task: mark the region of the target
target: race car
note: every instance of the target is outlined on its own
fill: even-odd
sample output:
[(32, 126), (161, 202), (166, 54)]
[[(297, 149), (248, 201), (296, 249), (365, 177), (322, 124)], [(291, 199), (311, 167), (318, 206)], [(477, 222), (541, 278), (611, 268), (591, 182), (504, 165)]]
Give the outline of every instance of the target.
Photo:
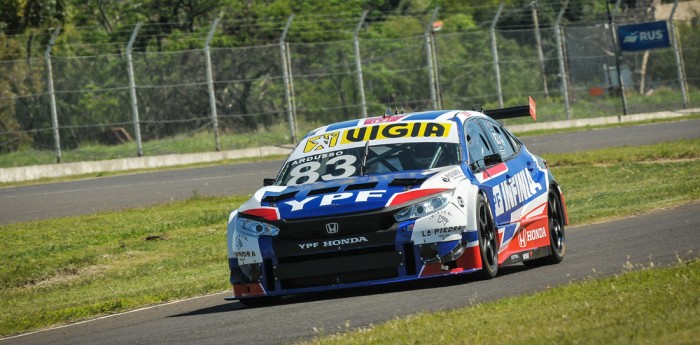
[(565, 228), (568, 222), (563, 193), (544, 160), (528, 151), (524, 144), (496, 120), (520, 116), (536, 116), (535, 104), (531, 97), (529, 105), (486, 111), (441, 110), (401, 114), (397, 113), (330, 124), (311, 131), (294, 147), (275, 179), (264, 179), (264, 186), (229, 216), (227, 235), (228, 259), (233, 295), (226, 300), (238, 300), (246, 306), (278, 300), (279, 296), (390, 283), (476, 272), (488, 279), (496, 276), (500, 266), (522, 263), (529, 266), (561, 262), (566, 253)]

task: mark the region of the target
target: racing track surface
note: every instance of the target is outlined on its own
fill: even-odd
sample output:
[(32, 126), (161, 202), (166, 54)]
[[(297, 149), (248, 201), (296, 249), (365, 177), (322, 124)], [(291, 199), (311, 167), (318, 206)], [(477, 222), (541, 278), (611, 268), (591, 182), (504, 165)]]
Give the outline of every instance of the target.
[[(196, 194), (203, 196), (219, 196), (237, 194), (250, 194), (262, 186), (262, 178), (275, 176), (281, 165), (281, 161), (271, 161), (199, 168), (195, 168), (87, 179), (69, 182), (6, 188), (0, 188), (0, 225), (16, 222), (93, 213), (101, 211), (147, 206), (153, 204), (189, 198)], [(537, 154), (580, 151), (615, 146), (634, 146), (681, 139), (700, 138), (700, 120), (687, 120), (656, 124), (612, 128), (523, 138), (530, 151)]]
[[(612, 222), (567, 229), (568, 252), (563, 262), (557, 265), (528, 269), (521, 264), (499, 270), (499, 276), (491, 280), (478, 280), (472, 276), (451, 277), (447, 279), (432, 279), (414, 283), (311, 295), (293, 296), (283, 299), (282, 304), (259, 308), (246, 308), (237, 302), (224, 302), (223, 297), (227, 294), (217, 294), (129, 313), (112, 316), (75, 325), (40, 332), (0, 341), (0, 345), (21, 344), (64, 344), (69, 345), (102, 344), (283, 344), (313, 336), (315, 329), (324, 330), (326, 334), (344, 330), (346, 322), (353, 327), (361, 327), (418, 312), (457, 308), (480, 302), (539, 291), (550, 287), (588, 278), (608, 276), (622, 272), (626, 263), (648, 266), (651, 260), (658, 267), (677, 262), (677, 257), (696, 257), (700, 250), (700, 238), (697, 234), (697, 225), (700, 221), (700, 201), (672, 209)], [(228, 278), (227, 272), (222, 272), (222, 279)]]
[[(700, 250), (700, 238), (697, 234), (697, 225), (700, 220), (700, 201), (680, 207), (622, 220), (567, 229), (568, 254), (561, 264), (527, 270), (522, 264), (502, 269), (494, 280), (477, 280), (473, 275), (319, 294), (286, 297), (281, 304), (260, 308), (245, 308), (237, 302), (227, 302), (222, 299), (230, 293), (222, 293), (112, 316), (68, 326), (1, 340), (0, 345), (13, 344), (281, 344), (313, 336), (316, 328), (328, 333), (344, 330), (346, 322), (353, 327), (361, 327), (418, 312), (455, 308), (506, 297), (540, 291), (549, 287), (593, 277), (608, 276), (622, 272), (626, 263), (647, 265), (651, 259), (657, 267), (675, 263), (678, 257), (696, 257)], [(190, 197), (195, 189), (199, 195), (216, 195), (251, 192), (259, 187), (262, 176), (274, 176), (281, 162), (277, 161), (99, 178), (63, 183), (0, 189), (0, 223), (94, 212), (98, 210), (140, 206)], [(534, 153), (584, 150), (608, 146), (635, 145), (700, 136), (700, 120), (619, 128), (528, 138), (524, 139)], [(228, 279), (228, 272), (222, 272), (222, 279)]]

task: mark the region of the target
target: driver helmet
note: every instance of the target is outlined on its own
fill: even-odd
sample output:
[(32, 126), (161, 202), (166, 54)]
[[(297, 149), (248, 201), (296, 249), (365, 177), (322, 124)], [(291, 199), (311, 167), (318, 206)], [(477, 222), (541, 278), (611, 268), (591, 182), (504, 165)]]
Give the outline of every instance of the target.
[(433, 143), (417, 143), (412, 145), (411, 150), (412, 156), (418, 168), (424, 169), (429, 167), (436, 150), (436, 145)]

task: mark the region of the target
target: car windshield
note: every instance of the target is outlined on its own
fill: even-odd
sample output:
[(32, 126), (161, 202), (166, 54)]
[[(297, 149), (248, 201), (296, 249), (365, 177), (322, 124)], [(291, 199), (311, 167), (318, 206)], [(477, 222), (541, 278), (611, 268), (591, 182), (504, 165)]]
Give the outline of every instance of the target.
[(313, 154), (286, 162), (276, 184), (290, 186), (344, 178), (353, 176), (377, 174), (402, 171), (431, 169), (460, 163), (460, 154), (459, 145), (455, 143), (435, 142), (421, 142), (417, 143), (387, 144), (383, 145), (370, 145), (333, 151), (321, 154)]

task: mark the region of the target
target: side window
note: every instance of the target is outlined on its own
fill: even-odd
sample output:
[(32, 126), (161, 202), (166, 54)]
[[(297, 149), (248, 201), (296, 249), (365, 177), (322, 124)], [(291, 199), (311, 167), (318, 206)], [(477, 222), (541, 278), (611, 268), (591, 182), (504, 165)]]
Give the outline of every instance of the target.
[(503, 132), (504, 133), (511, 143), (516, 153), (519, 152), (522, 145), (522, 143), (511, 133), (506, 129), (502, 128)]
[(490, 121), (483, 121), (484, 124), (492, 138), (495, 146), (496, 151), (500, 154), (504, 161), (512, 156), (517, 152), (509, 136), (502, 127), (498, 124), (494, 122)]
[(480, 125), (475, 120), (471, 120), (466, 123), (465, 129), (466, 133), (465, 132), (470, 165), (473, 169), (484, 167), (485, 165), (483, 160), (485, 156), (496, 153), (491, 146), (491, 143)]

